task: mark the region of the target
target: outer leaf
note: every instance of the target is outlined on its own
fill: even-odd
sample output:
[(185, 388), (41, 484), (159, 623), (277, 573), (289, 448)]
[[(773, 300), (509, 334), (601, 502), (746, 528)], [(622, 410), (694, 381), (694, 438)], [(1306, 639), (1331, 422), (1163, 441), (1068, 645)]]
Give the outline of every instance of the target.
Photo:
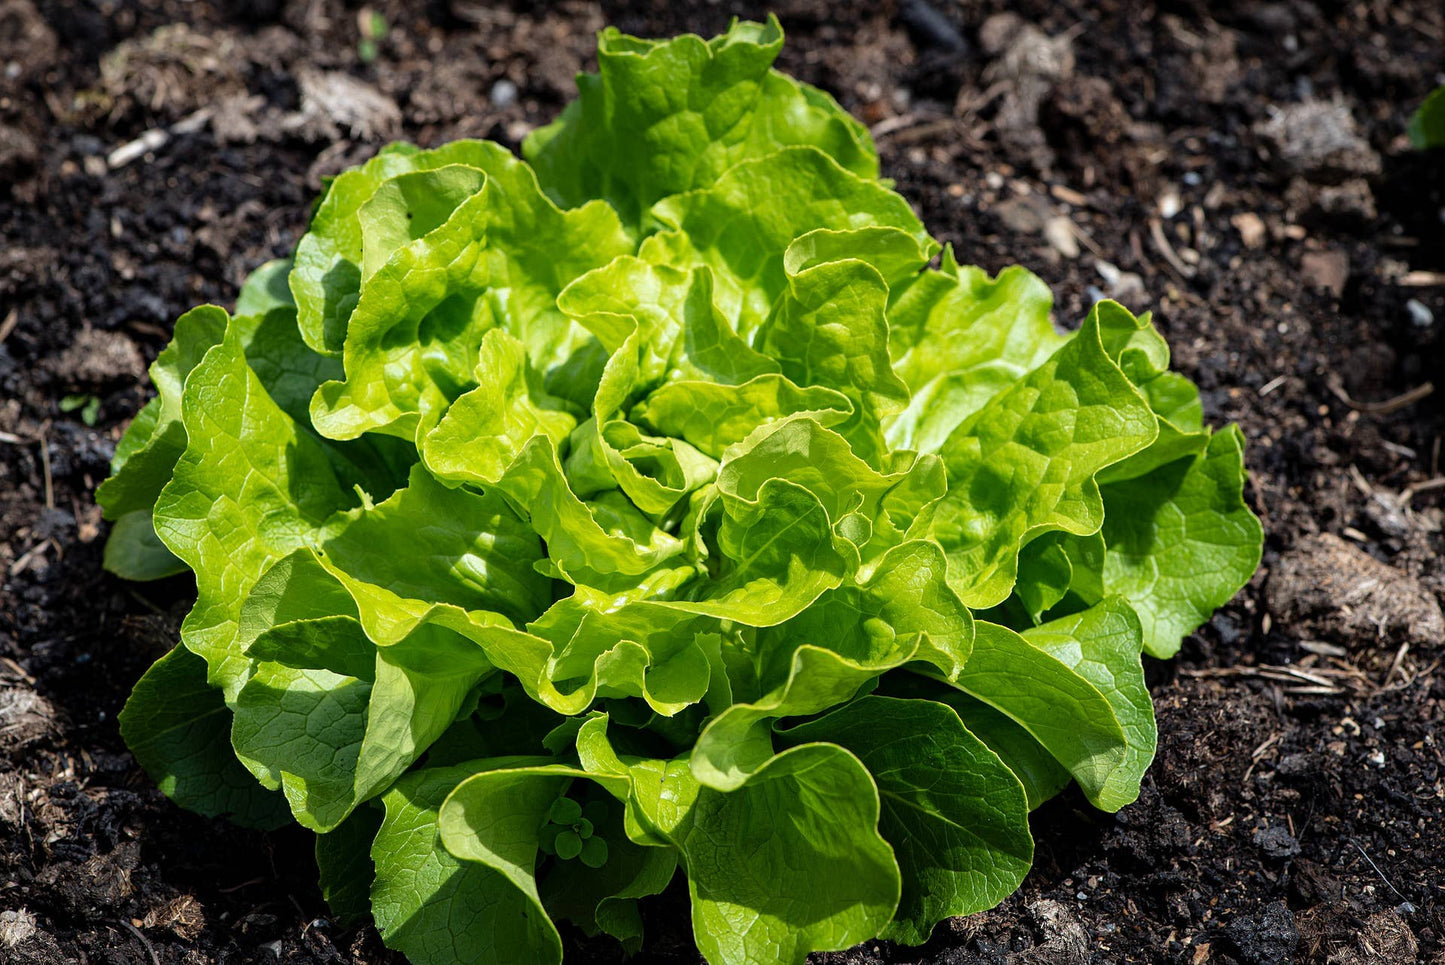
[(140, 679), (118, 718), (122, 735), (138, 761), (166, 795), (184, 807), (207, 816), (225, 816), (242, 825), (269, 829), (279, 827), (288, 819), (282, 798), (265, 790), (238, 762), (229, 749), (230, 715), (220, 692), (207, 683), (205, 662), (180, 645), (156, 662)]
[[(300, 824), (324, 833), (337, 826), (359, 804), (385, 788), (421, 755), (453, 722), (475, 684), (491, 668), (474, 644), (445, 629), (425, 625), (400, 642), (379, 650), (369, 643), (356, 619), (348, 615), (281, 622), (258, 636), (248, 649), (252, 656), (262, 658), (239, 695), (232, 739), (239, 757), (265, 785), (283, 789)], [(295, 567), (302, 557), (291, 557), (274, 567), (258, 588), (264, 588), (277, 569), (292, 564), (287, 594), (295, 597), (320, 586), (317, 566)], [(279, 656), (284, 663), (264, 660), (269, 653)]]
[(198, 601), (181, 628), (184, 644), (207, 660), (209, 678), (233, 702), (246, 676), (246, 660), (234, 641), (243, 600), (267, 565), (318, 537), (332, 514), (355, 502), (336, 477), (325, 444), (284, 414), (266, 393), (242, 354), (240, 325), (231, 324), (222, 343), (213, 348), (185, 381), (184, 416), (189, 445), (159, 498), (155, 514), (156, 533), (172, 552), (197, 572)]
[(953, 693), (943, 701), (955, 710), (969, 732), (976, 736), (1009, 767), (1022, 784), (1026, 793), (1028, 809), (1032, 811), (1066, 787), (1070, 781), (1070, 774), (1031, 734), (1016, 722), (981, 701), (961, 693)]
[(474, 772), (475, 767), (427, 768), (405, 776), (382, 796), (386, 814), (371, 850), (378, 877), (372, 889), (372, 905), (378, 929), (388, 945), (405, 953), (413, 965), (449, 965), (470, 960), (526, 965), (560, 959), (560, 944), (551, 922), (536, 910), (535, 900), (516, 888), (506, 875), (480, 863), (459, 861), (441, 846), (437, 830), (437, 814), (450, 791)]
[(375, 870), (370, 854), (372, 843), (379, 830), (382, 818), (382, 808), (373, 806), (359, 809), (333, 831), (317, 837), (316, 856), (322, 893), (338, 924), (344, 927), (352, 927), (369, 920), (371, 916), (370, 892)]
[(1143, 635), (1136, 612), (1122, 598), (1112, 597), (1081, 613), (1055, 620), (1023, 633), (1024, 640), (1055, 658), (1093, 685), (1108, 701), (1127, 741), (1124, 756), (1118, 767), (1111, 772), (1101, 797), (1136, 798), (1141, 780), (1153, 758), (1158, 741), (1152, 703), (1139, 659), (1143, 646)]
[(1023, 787), (1003, 761), (971, 734), (949, 708), (933, 701), (862, 697), (819, 719), (782, 731), (789, 745), (818, 741), (840, 745), (858, 756), (878, 785), (882, 806), (879, 829), (893, 847), (902, 873), (903, 891), (897, 914), (882, 936), (908, 944), (923, 944), (939, 920), (991, 908), (1018, 888), (1032, 863), (1033, 851)]
[(298, 669), (325, 669), (337, 674), (373, 680), (375, 647), (364, 635), (353, 632), (357, 612), (356, 604), (341, 584), (322, 568), (311, 549), (299, 549), (271, 565), (253, 586), (241, 608), (235, 643), (253, 658), (272, 661)]
[(1102, 526), (1104, 509), (1094, 475), (1101, 469), (1147, 446), (1158, 434), (1157, 421), (1143, 399), (1104, 351), (1094, 312), (1078, 333), (1043, 364), (988, 402), (956, 429), (940, 451), (948, 472), (949, 493), (938, 505), (932, 531), (949, 556), (949, 582), (969, 606), (988, 607), (1004, 601), (1016, 580), (1019, 547), (1040, 532), (1055, 529), (1086, 536)]
[(108, 571), (128, 580), (146, 581), (159, 579), (187, 571), (186, 565), (161, 543), (154, 530), (151, 513), (146, 510), (136, 510), (121, 516), (116, 522), (106, 543), (103, 558), (103, 567)]
[(1177, 461), (1138, 478), (1104, 487), (1106, 514), (1103, 534), (1108, 548), (1104, 564), (1104, 592), (1124, 595), (1134, 606), (1144, 627), (1145, 647), (1151, 655), (1163, 658), (1177, 653), (1183, 637), (1198, 627), (1246, 583), (1259, 565), (1262, 543), (1262, 527), (1243, 501), (1243, 436), (1233, 425), (1213, 435), (1198, 458)]
[[(436, 818), (441, 843), (453, 856), (488, 869), (497, 880), (491, 889), (512, 893), (492, 899), (517, 908), (518, 917), (527, 922), (528, 933), (525, 949), (533, 962), (560, 963), (562, 955), (560, 936), (542, 906), (533, 872), (538, 858), (539, 833), (554, 802), (565, 792), (575, 771), (561, 766), (484, 772), (462, 782), (447, 797)], [(521, 961), (519, 949), (496, 948), (492, 957)]]
[(269, 260), (256, 268), (244, 281), (237, 297), (235, 316), (264, 315), (277, 308), (295, 308), (296, 304), (289, 287), (289, 277), (294, 265), (291, 258)]
[(341, 823), (355, 804), (356, 759), (366, 728), (366, 710), (372, 688), (371, 683), (323, 670), (299, 670), (265, 662), (259, 663), (237, 697), (232, 739), (238, 755), (269, 788), (281, 787), (299, 822), (315, 831), (327, 831)]
[(771, 758), (734, 792), (720, 792), (696, 783), (686, 762), (618, 757), (606, 743), (604, 717), (585, 725), (579, 744), (587, 771), (606, 774), (609, 768), (632, 779), (629, 812), (680, 851), (688, 877), (694, 933), (699, 948), (712, 965), (764, 962), (800, 965), (809, 951), (842, 949), (879, 932), (897, 908), (901, 884), (892, 851), (876, 830), (879, 817), (878, 793), (866, 770), (853, 755), (835, 746), (816, 744), (797, 747)]
[(1108, 700), (1089, 681), (1008, 629), (980, 621), (977, 625), (972, 655), (956, 686), (1018, 722), (1068, 769), (1092, 803), (1103, 810), (1116, 811), (1136, 798), (1139, 790), (1128, 740)]
[(877, 691), (879, 695), (915, 700), (926, 700), (946, 705), (956, 713), (968, 731), (980, 740), (1006, 764), (1023, 785), (1029, 810), (1034, 810), (1068, 785), (1071, 779), (1069, 772), (1023, 727), (1009, 717), (980, 700), (943, 683), (909, 673), (891, 674), (881, 681)]
[(619, 904), (661, 891), (670, 879), (676, 863), (675, 851), (636, 846), (612, 828), (594, 825), (591, 835), (607, 841), (607, 859), (600, 869), (589, 869), (575, 861), (561, 860), (551, 866), (540, 886), (533, 872), (538, 860), (539, 833), (550, 811), (577, 778), (591, 778), (625, 796), (627, 781), (588, 774), (571, 767), (555, 765), (485, 771), (461, 783), (445, 801), (438, 820), (441, 840), (452, 854), (467, 861), (479, 862), (502, 873), (531, 902), (534, 915), (548, 922), (548, 914), (560, 904), (584, 923), (621, 922)]
[(663, 892), (677, 871), (677, 852), (670, 848), (638, 846), (622, 835), (609, 835), (605, 838), (608, 856), (601, 869), (593, 869), (580, 862), (561, 862), (538, 884), (544, 905), (554, 918), (566, 918), (577, 922), (585, 929), (594, 928), (618, 939), (627, 954), (634, 955), (642, 949), (643, 925), (637, 899)]
[(426, 628), (396, 645), (379, 649), (372, 703), (368, 711), (366, 734), (357, 765), (357, 797), (362, 800), (381, 790), (417, 760), (452, 723), (467, 704), (467, 698), (480, 679), (491, 669), (475, 656), (475, 646), (453, 633)]
[(1168, 345), (1153, 327), (1148, 313), (1137, 318), (1113, 301), (1100, 301), (1092, 311), (1099, 321), (1101, 336), (1106, 350), (1144, 395), (1158, 419), (1159, 435), (1147, 448), (1101, 471), (1097, 480), (1102, 484), (1135, 478), (1174, 460), (1199, 453), (1208, 442), (1209, 434), (1202, 426), (1202, 409), (1197, 388), (1187, 378), (1167, 371), (1170, 355)]
[(186, 446), (186, 432), (182, 422), (182, 396), (186, 379), (211, 347), (221, 341), (227, 325), (226, 312), (214, 306), (206, 305), (191, 310), (177, 320), (173, 340), (160, 354), (150, 368), (150, 377), (158, 392), (157, 397), (142, 410), (117, 445), (111, 476), (98, 487), (96, 497), (107, 519), (116, 520), (128, 513), (152, 508)]

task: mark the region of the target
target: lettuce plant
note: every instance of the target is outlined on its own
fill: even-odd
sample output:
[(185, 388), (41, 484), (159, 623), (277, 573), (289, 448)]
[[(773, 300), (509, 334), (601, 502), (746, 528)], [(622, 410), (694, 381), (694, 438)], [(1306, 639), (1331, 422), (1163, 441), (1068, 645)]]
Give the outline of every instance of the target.
[(1106, 812), (1134, 801), (1157, 739), (1140, 653), (1166, 657), (1256, 570), (1262, 532), (1244, 502), (1240, 431), (1205, 429), (1197, 389), (1168, 368), (1169, 350), (1148, 319), (1101, 301), (1074, 332), (1054, 329), (1046, 286), (1021, 268), (991, 278), (940, 246), (885, 179), (866, 131), (826, 95), (770, 69), (783, 39), (775, 23), (736, 23), (724, 37), (654, 42), (603, 32), (597, 74), (579, 78), (580, 98), (523, 144), (523, 161), (496, 144), (396, 145), (331, 181), (291, 259), (264, 265), (242, 287), (234, 314), (206, 305), (185, 314), (150, 372), (158, 392), (124, 435), (98, 499), (113, 521), (106, 566), (132, 580), (193, 571), (198, 595), (176, 647), (139, 680), (120, 724), (141, 765), (184, 807), (266, 828), (292, 818), (315, 832), (322, 889), (341, 918), (373, 917), (385, 941), (417, 964), (559, 961), (559, 920), (641, 946), (640, 900), (685, 875), (697, 945), (711, 963), (791, 962), (878, 936), (919, 944), (941, 918), (988, 909), (1016, 889), (1032, 862), (1028, 813), (1071, 781)]

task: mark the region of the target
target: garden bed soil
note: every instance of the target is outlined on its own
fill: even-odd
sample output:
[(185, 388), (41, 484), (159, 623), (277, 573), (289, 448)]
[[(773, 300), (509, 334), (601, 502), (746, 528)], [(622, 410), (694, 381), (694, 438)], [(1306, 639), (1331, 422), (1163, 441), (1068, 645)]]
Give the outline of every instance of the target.
[[(1404, 122), (1445, 68), (1445, 9), (1435, 2), (1121, 3), (777, 2), (789, 38), (779, 66), (829, 90), (876, 131), (884, 168), (937, 236), (989, 271), (1023, 262), (1054, 288), (1058, 321), (1074, 325), (1100, 293), (1154, 314), (1214, 422), (1239, 421), (1250, 441), (1248, 497), (1268, 531), (1261, 571), (1171, 662), (1148, 664), (1160, 728), (1160, 752), (1138, 802), (1110, 816), (1067, 793), (1034, 814), (1037, 863), (1020, 892), (991, 912), (944, 923), (921, 950), (876, 943), (816, 958), (827, 963), (1445, 963), (1445, 669), (1442, 438), (1445, 434), (1445, 159), (1409, 150)], [(181, 311), (202, 300), (229, 304), (244, 273), (295, 244), (322, 178), (400, 136), (428, 145), (467, 135), (516, 143), (561, 108), (604, 23), (650, 36), (725, 28), (727, 7), (712, 3), (552, 4), (547, 12), (455, 0), (380, 3), (364, 13), (328, 0), (172, 0), (135, 4), (73, 0), (0, 0), (0, 960), (24, 963), (375, 963), (399, 961), (368, 928), (335, 928), (317, 889), (307, 832), (252, 833), (178, 811), (156, 790), (125, 749), (114, 722), (133, 680), (173, 643), (194, 589), (185, 579), (131, 586), (101, 572), (105, 525), (91, 499), (122, 429), (151, 391), (142, 374)], [(645, 961), (693, 962), (684, 894), (675, 890), (648, 904)], [(618, 961), (616, 946), (569, 936), (574, 961)]]

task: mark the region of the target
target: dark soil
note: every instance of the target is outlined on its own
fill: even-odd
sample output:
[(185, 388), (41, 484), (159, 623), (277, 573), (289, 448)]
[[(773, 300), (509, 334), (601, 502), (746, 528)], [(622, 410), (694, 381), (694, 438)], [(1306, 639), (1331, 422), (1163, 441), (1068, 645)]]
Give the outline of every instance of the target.
[[(994, 911), (944, 924), (923, 950), (873, 943), (819, 962), (1058, 963), (1445, 963), (1445, 679), (1442, 395), (1420, 388), (1445, 374), (1445, 159), (1408, 150), (1406, 116), (1445, 71), (1445, 9), (1438, 2), (1104, 3), (778, 0), (789, 41), (780, 66), (831, 91), (876, 130), (886, 172), (960, 257), (994, 270), (1021, 261), (1055, 288), (1060, 320), (1077, 320), (1101, 292), (1156, 314), (1180, 369), (1200, 383), (1211, 419), (1239, 421), (1250, 439), (1251, 500), (1269, 532), (1260, 575), (1170, 662), (1151, 666), (1162, 745), (1140, 801), (1111, 817), (1066, 794), (1034, 815), (1038, 863), (1021, 891)], [(649, 35), (723, 29), (729, 10), (710, 2), (496, 6), (459, 0), (380, 4), (390, 30), (365, 51), (363, 15), (332, 0), (0, 0), (0, 960), (25, 963), (395, 962), (370, 930), (340, 931), (327, 921), (305, 832), (259, 834), (196, 818), (169, 805), (127, 754), (113, 722), (133, 680), (171, 644), (192, 591), (185, 580), (131, 587), (101, 572), (104, 525), (91, 499), (122, 428), (150, 391), (141, 375), (179, 313), (199, 301), (230, 302), (245, 271), (293, 246), (322, 177), (399, 135), (427, 145), (466, 135), (515, 143), (564, 104), (604, 22)], [(684, 896), (666, 895), (651, 906), (647, 960), (691, 963)], [(338, 74), (362, 84), (363, 110), (342, 119), (304, 108)], [(579, 944), (573, 961), (616, 960), (615, 947)]]

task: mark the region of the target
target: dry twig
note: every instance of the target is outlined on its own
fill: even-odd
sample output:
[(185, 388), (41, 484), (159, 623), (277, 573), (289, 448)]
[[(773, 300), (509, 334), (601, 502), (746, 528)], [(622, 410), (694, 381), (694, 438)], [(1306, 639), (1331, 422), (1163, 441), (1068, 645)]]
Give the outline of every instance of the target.
[(1379, 402), (1360, 402), (1351, 398), (1344, 388), (1338, 377), (1332, 377), (1326, 382), (1330, 391), (1346, 405), (1352, 409), (1370, 415), (1383, 415), (1392, 413), (1422, 400), (1432, 394), (1434, 390), (1433, 382), (1426, 382), (1395, 397)]

